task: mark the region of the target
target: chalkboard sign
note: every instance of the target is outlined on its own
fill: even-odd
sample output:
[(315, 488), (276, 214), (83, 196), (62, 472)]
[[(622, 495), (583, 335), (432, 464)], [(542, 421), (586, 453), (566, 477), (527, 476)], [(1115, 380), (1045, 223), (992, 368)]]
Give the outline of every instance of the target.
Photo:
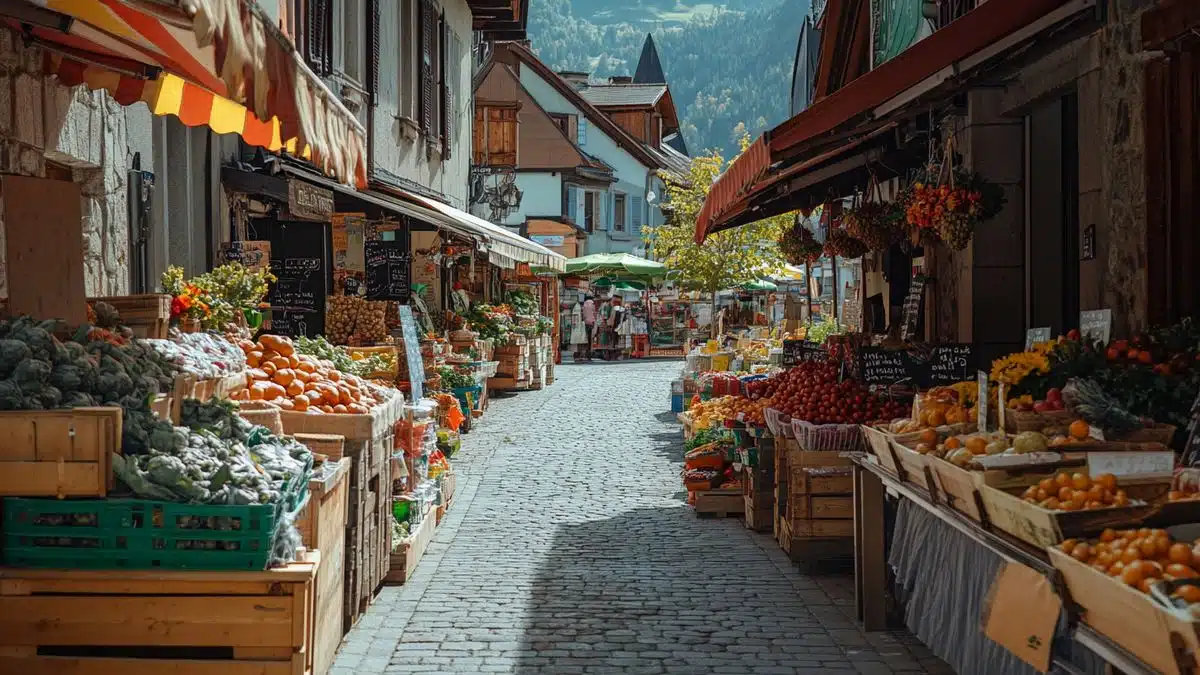
[(949, 385), (969, 380), (969, 374), (975, 370), (972, 344), (955, 344), (933, 345), (927, 363), (928, 369), (927, 374), (922, 379), (922, 386), (928, 387)]
[(923, 277), (915, 276), (911, 279), (909, 292), (905, 299), (902, 310), (902, 321), (900, 335), (902, 340), (909, 341), (915, 338), (917, 332), (925, 287), (925, 281)]
[(1080, 312), (1080, 334), (1090, 340), (1097, 340), (1107, 345), (1111, 337), (1112, 317), (1111, 309), (1104, 309)]
[(877, 385), (891, 385), (906, 379), (907, 383), (923, 388), (945, 386), (968, 380), (975, 367), (972, 345), (955, 343), (930, 346), (924, 350), (889, 349), (881, 347), (862, 347), (859, 351), (859, 371), (864, 382)]
[(324, 225), (316, 223), (279, 223), (271, 233), (271, 247), (270, 270), (278, 279), (270, 287), (267, 298), (271, 312), (271, 332), (282, 335), (314, 337), (324, 333), (325, 302), (327, 293), (326, 232)]
[(782, 347), (783, 351), (782, 366), (787, 367), (794, 367), (805, 361), (826, 362), (829, 358), (829, 354), (822, 345), (802, 340), (785, 340)]
[(406, 242), (401, 240), (393, 241), (374, 240), (364, 242), (364, 250), (366, 285), (366, 296), (368, 300), (383, 300), (407, 303), (410, 295), (410, 278), (411, 256)]
[(411, 306), (407, 305), (399, 305), (399, 312), (412, 397), (413, 402), (418, 401), (423, 397), (423, 384), (425, 377), (419, 336)]
[(1035, 344), (1043, 343), (1050, 340), (1052, 331), (1051, 327), (1040, 327), (1027, 329), (1025, 344), (1025, 350), (1029, 352)]
[[(913, 379), (913, 374), (910, 370), (912, 363), (906, 351), (876, 347), (862, 347), (859, 353), (859, 371), (862, 379), (866, 384), (883, 385), (891, 385), (904, 380)], [(913, 380), (912, 385), (920, 384)]]

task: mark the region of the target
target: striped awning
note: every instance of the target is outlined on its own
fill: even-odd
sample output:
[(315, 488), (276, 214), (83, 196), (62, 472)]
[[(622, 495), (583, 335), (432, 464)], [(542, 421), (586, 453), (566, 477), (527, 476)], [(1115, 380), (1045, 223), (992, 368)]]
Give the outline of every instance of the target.
[(68, 85), (85, 84), (94, 89), (106, 89), (123, 105), (144, 100), (156, 114), (174, 114), (189, 126), (207, 125), (218, 133), (239, 133), (249, 143), (274, 150), (293, 149), (345, 184), (366, 185), (366, 130), (303, 62), (292, 43), (251, 0), (24, 0), (21, 11), (3, 10), (11, 26), (48, 53), (46, 68)]

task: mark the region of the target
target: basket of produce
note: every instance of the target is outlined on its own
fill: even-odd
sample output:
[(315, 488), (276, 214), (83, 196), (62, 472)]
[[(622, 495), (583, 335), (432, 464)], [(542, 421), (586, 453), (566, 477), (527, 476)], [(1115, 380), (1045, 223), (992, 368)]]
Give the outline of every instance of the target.
[(794, 436), (797, 440), (802, 450), (819, 451), (860, 451), (863, 447), (863, 434), (860, 425), (854, 424), (827, 424), (817, 425), (797, 419), (791, 419), (791, 425)]
[(685, 469), (681, 475), (683, 483), (687, 491), (692, 492), (708, 490), (714, 489), (722, 475), (718, 469), (705, 468), (701, 469)]
[(469, 416), (474, 407), (478, 404), (483, 390), (482, 385), (472, 384), (468, 386), (451, 388), (453, 395), (459, 400), (464, 415)]
[(726, 444), (717, 441), (705, 444), (688, 451), (684, 457), (684, 465), (686, 469), (723, 469), (728, 453)]

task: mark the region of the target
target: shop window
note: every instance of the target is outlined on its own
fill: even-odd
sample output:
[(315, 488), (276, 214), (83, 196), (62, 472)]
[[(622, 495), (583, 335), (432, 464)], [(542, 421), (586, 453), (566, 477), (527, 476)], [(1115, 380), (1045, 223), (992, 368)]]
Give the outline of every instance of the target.
[(308, 0), (305, 7), (303, 39), (304, 45), (302, 52), (310, 68), (319, 75), (329, 75), (333, 70), (333, 44), (334, 0)]
[(615, 193), (613, 197), (613, 224), (612, 228), (614, 232), (622, 233), (626, 232), (627, 216), (627, 198), (625, 194), (619, 193)]
[(517, 107), (508, 107), (476, 106), (473, 134), (472, 164), (479, 166), (491, 166), (514, 167), (517, 163)]
[(366, 33), (366, 23), (365, 0), (334, 0), (340, 7), (335, 8), (334, 19), (334, 30), (335, 44), (339, 46), (334, 55), (334, 67), (354, 83), (366, 84), (365, 63), (366, 51), (364, 44)]

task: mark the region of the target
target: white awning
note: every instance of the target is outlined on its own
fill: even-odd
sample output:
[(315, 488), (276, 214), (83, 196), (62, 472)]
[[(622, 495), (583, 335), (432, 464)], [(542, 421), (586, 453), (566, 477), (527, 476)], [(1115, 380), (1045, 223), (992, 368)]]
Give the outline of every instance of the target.
[(489, 251), (516, 261), (560, 272), (565, 270), (566, 258), (559, 254), (537, 243), (523, 237), (507, 229), (435, 200), (411, 193), (404, 192), (405, 197), (440, 214), (485, 238)]

